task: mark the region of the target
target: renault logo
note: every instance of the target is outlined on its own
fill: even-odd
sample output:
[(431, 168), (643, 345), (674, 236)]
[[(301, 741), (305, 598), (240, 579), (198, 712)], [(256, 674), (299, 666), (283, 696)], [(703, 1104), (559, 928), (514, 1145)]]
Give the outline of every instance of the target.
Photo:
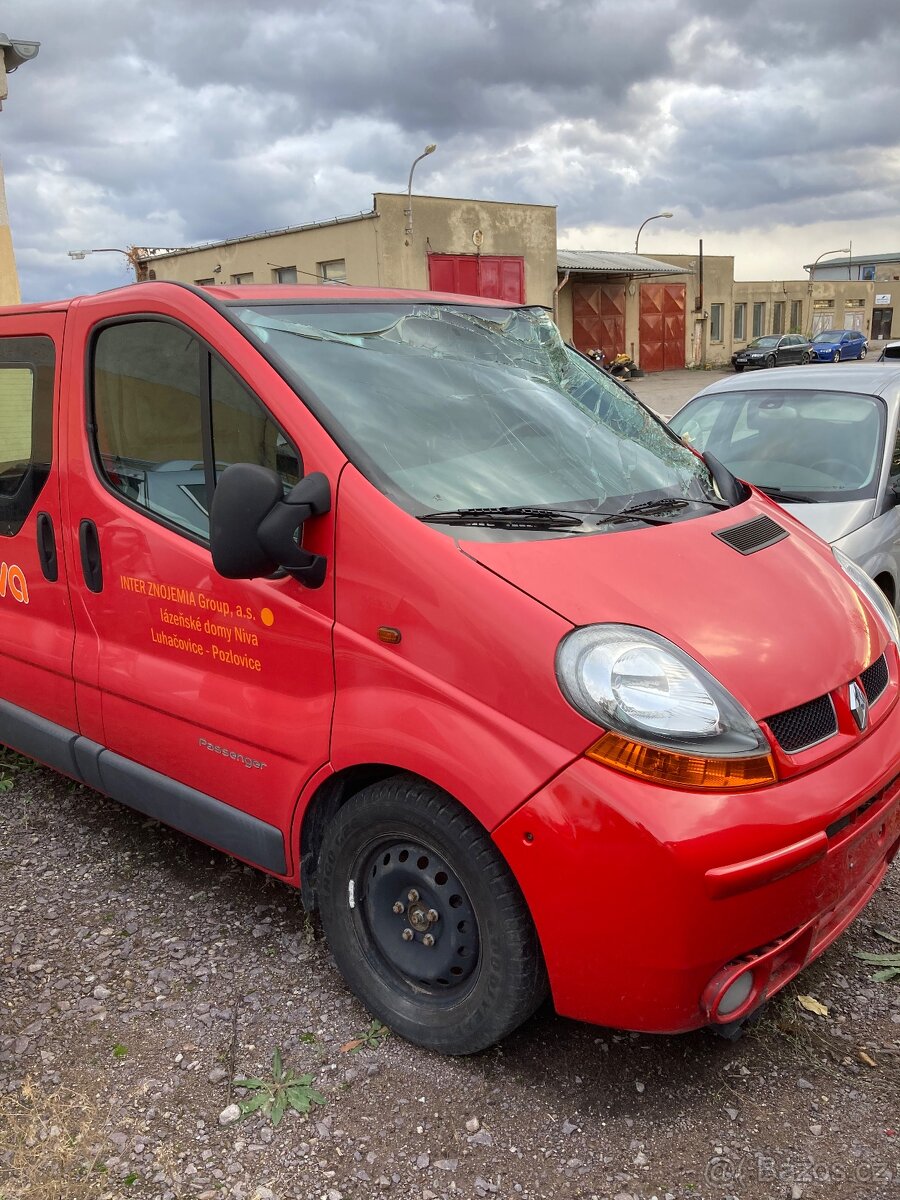
[(867, 699), (862, 689), (856, 681), (851, 681), (849, 688), (849, 704), (851, 713), (860, 731), (865, 731), (868, 721), (868, 704)]

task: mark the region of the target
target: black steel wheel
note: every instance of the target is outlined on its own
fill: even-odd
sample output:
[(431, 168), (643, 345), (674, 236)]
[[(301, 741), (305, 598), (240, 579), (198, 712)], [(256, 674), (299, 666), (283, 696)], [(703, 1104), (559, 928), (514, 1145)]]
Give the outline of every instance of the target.
[(368, 787), (344, 804), (326, 830), (317, 872), (323, 926), (337, 965), (352, 990), (373, 1014), (399, 1034), (420, 1045), (451, 1054), (471, 1054), (500, 1040), (531, 1015), (547, 994), (546, 974), (536, 933), (517, 883), (493, 842), (471, 815), (449, 796), (414, 776), (401, 775)]

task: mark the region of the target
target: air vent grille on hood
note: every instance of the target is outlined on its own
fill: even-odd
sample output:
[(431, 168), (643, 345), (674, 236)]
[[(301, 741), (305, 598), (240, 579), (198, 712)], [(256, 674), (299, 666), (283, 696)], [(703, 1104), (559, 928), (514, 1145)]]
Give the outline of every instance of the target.
[(724, 530), (716, 531), (712, 534), (742, 554), (749, 555), (769, 546), (787, 537), (789, 532), (765, 514), (761, 516)]

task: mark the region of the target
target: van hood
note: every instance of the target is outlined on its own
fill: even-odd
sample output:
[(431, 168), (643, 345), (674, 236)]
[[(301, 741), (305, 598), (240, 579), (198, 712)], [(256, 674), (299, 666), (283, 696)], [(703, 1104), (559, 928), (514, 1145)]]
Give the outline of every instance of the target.
[[(636, 528), (544, 540), (497, 543), (459, 541), (461, 551), (576, 626), (607, 622), (629, 624), (651, 629), (674, 642), (709, 670), (758, 720), (815, 698), (854, 678), (881, 653), (888, 639), (877, 617), (836, 563), (829, 548), (788, 513), (754, 492), (750, 499), (732, 509), (663, 526)], [(713, 535), (765, 514), (788, 531), (788, 537), (746, 556)]]

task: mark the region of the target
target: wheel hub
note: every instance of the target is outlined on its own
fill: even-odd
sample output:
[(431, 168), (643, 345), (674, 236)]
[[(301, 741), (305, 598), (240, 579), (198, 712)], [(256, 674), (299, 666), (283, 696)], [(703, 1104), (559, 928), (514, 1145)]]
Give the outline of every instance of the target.
[(360, 899), (356, 910), (383, 965), (418, 989), (423, 987), (444, 993), (455, 990), (468, 981), (478, 963), (480, 936), (473, 906), (460, 879), (445, 860), (431, 848), (412, 842), (383, 842), (363, 855), (354, 874)]

